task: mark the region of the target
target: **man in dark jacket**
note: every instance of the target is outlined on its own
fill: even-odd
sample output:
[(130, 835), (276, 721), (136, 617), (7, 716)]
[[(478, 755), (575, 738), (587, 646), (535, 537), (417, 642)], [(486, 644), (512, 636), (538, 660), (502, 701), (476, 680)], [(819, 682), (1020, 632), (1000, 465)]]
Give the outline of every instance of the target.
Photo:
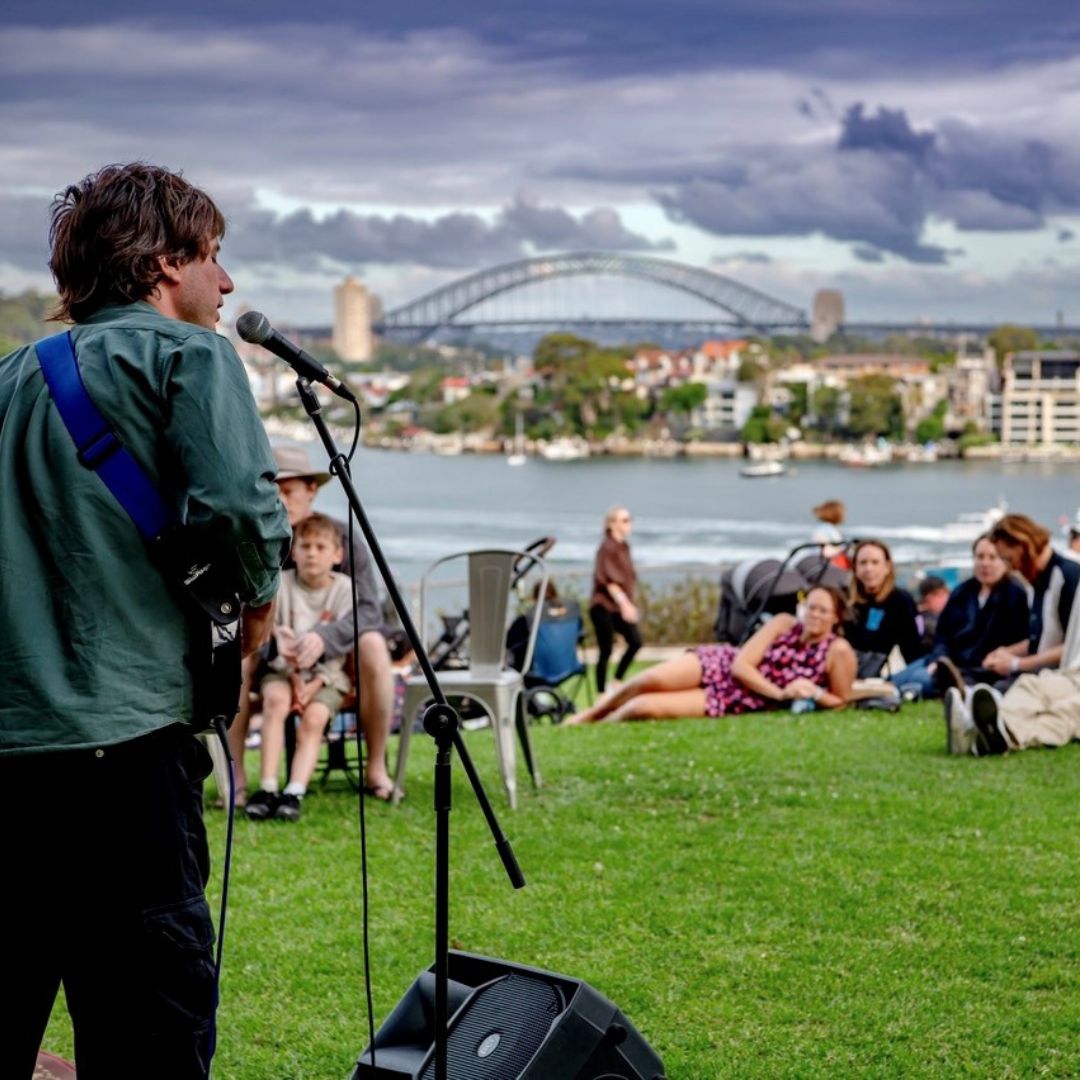
[[(210, 1067), (215, 1005), (213, 928), (204, 891), (210, 864), (201, 813), (201, 785), (210, 760), (193, 733), (192, 633), (188, 616), (126, 511), (95, 472), (84, 466), (47, 387), (34, 345), (0, 359), (0, 698), (0, 783), (20, 822), (0, 833), (0, 921), (9, 931), (4, 967), (9, 993), (0, 1045), (0, 1076), (30, 1080), (39, 1043), (61, 982), (74, 1027), (80, 1079), (142, 1077), (165, 1061), (170, 1078), (203, 1078)], [(242, 635), (248, 651), (266, 641), (289, 529), (273, 483), (274, 465), (242, 365), (229, 343), (213, 331), (231, 281), (216, 260), (225, 220), (208, 196), (168, 170), (135, 164), (108, 167), (62, 192), (53, 207), (51, 265), (60, 296), (57, 316), (68, 322), (85, 389), (121, 443), (173, 510), (182, 528), (211, 546), (215, 561), (244, 604)]]

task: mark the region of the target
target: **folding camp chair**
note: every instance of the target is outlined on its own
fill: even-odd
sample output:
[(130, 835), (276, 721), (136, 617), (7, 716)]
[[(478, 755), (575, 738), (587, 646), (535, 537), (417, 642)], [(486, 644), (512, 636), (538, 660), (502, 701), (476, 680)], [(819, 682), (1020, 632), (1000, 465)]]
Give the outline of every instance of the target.
[[(496, 756), (511, 808), (516, 808), (517, 794), (514, 732), (516, 728), (535, 788), (540, 786), (540, 774), (534, 762), (524, 714), (524, 675), (506, 663), (505, 638), (512, 598), (512, 581), (521, 579), (520, 569), (529, 564), (540, 573), (539, 596), (546, 594), (548, 575), (544, 561), (531, 552), (507, 550), (485, 550), (457, 553), (435, 561), (424, 574), (420, 588), (420, 627), (424, 627), (432, 575), (452, 560), (468, 560), (468, 667), (461, 670), (446, 670), (438, 673), (439, 684), (449, 698), (469, 697), (488, 715), (495, 738)], [(414, 719), (421, 705), (431, 702), (430, 690), (422, 674), (407, 678), (395, 778), (394, 802), (402, 798), (409, 745)], [(537, 605), (530, 630), (524, 663), (526, 671), (530, 667), (543, 605)]]
[[(578, 691), (584, 683), (590, 705), (592, 701), (591, 684), (587, 678), (587, 668), (579, 653), (583, 635), (583, 621), (580, 606), (576, 601), (564, 601), (556, 599), (544, 603), (535, 643), (531, 665), (526, 673), (526, 716), (535, 721), (545, 717), (558, 724), (572, 709)], [(576, 678), (575, 686), (568, 692), (563, 692), (562, 685)]]

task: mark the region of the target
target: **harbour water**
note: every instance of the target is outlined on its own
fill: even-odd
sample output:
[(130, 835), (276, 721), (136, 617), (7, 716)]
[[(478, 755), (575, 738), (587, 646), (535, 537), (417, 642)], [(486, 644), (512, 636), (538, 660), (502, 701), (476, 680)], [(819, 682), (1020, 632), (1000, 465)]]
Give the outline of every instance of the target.
[[(548, 558), (555, 572), (589, 568), (600, 536), (603, 513), (614, 504), (628, 505), (635, 517), (631, 543), (637, 565), (709, 572), (746, 558), (782, 557), (795, 545), (807, 542), (815, 524), (810, 507), (828, 498), (842, 499), (847, 505), (846, 535), (880, 537), (892, 547), (897, 562), (917, 565), (966, 564), (970, 543), (943, 529), (962, 514), (987, 510), (1004, 500), (1010, 510), (1025, 513), (1058, 532), (1063, 519), (1072, 519), (1080, 505), (1080, 465), (1057, 463), (942, 462), (859, 470), (824, 462), (799, 463), (794, 475), (765, 480), (740, 478), (737, 460), (641, 459), (594, 458), (566, 463), (533, 459), (514, 469), (501, 456), (420, 454), (360, 448), (353, 465), (354, 481), (396, 578), (405, 585), (416, 582), (430, 561), (450, 553), (483, 546), (519, 548), (544, 535), (558, 539)], [(344, 516), (345, 499), (332, 484), (319, 496), (318, 508)], [(314, 461), (326, 460), (319, 447), (309, 446)]]

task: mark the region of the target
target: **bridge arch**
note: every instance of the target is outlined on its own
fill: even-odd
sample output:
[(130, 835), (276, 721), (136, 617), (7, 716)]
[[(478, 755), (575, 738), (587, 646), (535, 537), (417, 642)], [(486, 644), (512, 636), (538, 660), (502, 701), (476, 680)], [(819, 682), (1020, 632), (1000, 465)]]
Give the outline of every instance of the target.
[(576, 252), (533, 257), (493, 267), (468, 275), (386, 313), (374, 329), (383, 334), (407, 334), (423, 339), (444, 327), (473, 324), (455, 322), (465, 313), (494, 296), (548, 279), (577, 275), (612, 275), (642, 279), (695, 296), (720, 311), (744, 329), (762, 334), (781, 329), (803, 330), (810, 325), (804, 311), (712, 271), (656, 257), (612, 252)]

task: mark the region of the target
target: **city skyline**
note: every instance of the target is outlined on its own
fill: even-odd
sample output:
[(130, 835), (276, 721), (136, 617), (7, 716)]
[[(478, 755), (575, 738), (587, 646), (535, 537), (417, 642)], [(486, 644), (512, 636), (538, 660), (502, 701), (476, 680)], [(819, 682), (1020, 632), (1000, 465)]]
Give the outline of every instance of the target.
[(353, 273), (390, 308), (475, 270), (546, 251), (600, 248), (649, 253), (713, 269), (807, 310), (817, 288), (842, 289), (852, 321), (939, 319), (966, 321), (1080, 322), (1080, 144), (1072, 118), (1080, 101), (1080, 14), (1072, 4), (1043, 0), (1020, 11), (1002, 0), (959, 0), (942, 12), (924, 0), (829, 0), (812, 7), (790, 0), (599, 4), (462, 3), (451, 11), (420, 1), (364, 13), (334, 2), (307, 5), (301, 18), (279, 0), (240, 16), (197, 0), (172, 13), (107, 2), (86, 8), (63, 0), (44, 12), (24, 0), (13, 0), (2, 19), (6, 134), (0, 149), (0, 288), (46, 287), (47, 206), (54, 192), (106, 162), (141, 158), (179, 169), (218, 198), (230, 221), (222, 258), (237, 284), (235, 299), (299, 323), (329, 324), (333, 285)]

